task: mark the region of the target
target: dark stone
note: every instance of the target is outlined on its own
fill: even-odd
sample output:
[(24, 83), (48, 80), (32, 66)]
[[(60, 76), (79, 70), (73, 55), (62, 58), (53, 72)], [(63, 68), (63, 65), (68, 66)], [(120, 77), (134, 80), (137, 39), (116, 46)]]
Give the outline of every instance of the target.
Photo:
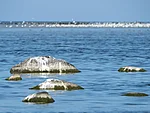
[(47, 79), (45, 82), (41, 83), (38, 85), (28, 89), (41, 90), (76, 90), (85, 89), (80, 86), (73, 83), (68, 82), (60, 80), (54, 79)]
[(39, 104), (44, 104), (51, 103), (55, 102), (53, 98), (46, 92), (39, 92), (41, 93), (32, 94), (28, 96), (23, 100), (21, 101), (24, 102), (29, 102)]
[(145, 72), (146, 70), (142, 68), (135, 67), (129, 66), (125, 66), (127, 67), (122, 67), (117, 71), (122, 72)]
[(5, 79), (5, 80), (12, 81), (17, 81), (22, 80), (21, 76), (17, 74), (15, 74), (11, 76)]
[(128, 92), (130, 93), (126, 93), (121, 96), (134, 96), (139, 97), (148, 96), (148, 94), (136, 92)]

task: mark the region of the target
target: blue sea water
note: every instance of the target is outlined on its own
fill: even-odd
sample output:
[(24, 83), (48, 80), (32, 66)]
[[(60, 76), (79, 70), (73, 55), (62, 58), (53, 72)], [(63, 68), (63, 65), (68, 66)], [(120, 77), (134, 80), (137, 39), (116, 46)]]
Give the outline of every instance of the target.
[[(47, 28), (9, 28), (0, 28), (0, 113), (67, 113), (75, 113), (79, 112), (84, 113), (150, 113), (150, 96), (144, 97), (132, 97), (120, 96), (124, 93), (129, 92), (142, 92), (150, 95), (150, 28)], [(36, 74), (25, 74), (21, 75), (24, 80), (15, 82), (4, 80), (11, 75), (9, 71), (11, 67), (23, 61), (28, 58), (34, 56), (52, 56), (61, 59), (63, 59), (77, 67), (82, 72), (73, 74), (50, 74), (46, 75)], [(84, 90), (66, 91), (46, 91), (54, 98), (55, 102), (50, 104), (39, 104), (23, 103), (22, 101), (27, 95), (41, 91), (30, 90), (28, 89), (44, 81), (49, 78), (55, 78), (75, 83), (85, 88)], [(126, 73), (121, 73), (117, 71), (120, 67), (130, 65), (145, 68), (148, 72)]]

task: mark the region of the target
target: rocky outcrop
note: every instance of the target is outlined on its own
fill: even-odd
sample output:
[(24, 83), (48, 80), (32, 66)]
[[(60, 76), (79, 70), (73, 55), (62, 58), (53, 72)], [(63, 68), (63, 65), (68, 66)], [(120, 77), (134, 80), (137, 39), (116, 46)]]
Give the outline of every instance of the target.
[(129, 66), (125, 66), (127, 67), (122, 67), (117, 71), (122, 72), (145, 72), (146, 70), (142, 68), (135, 67)]
[(67, 62), (63, 60), (59, 59), (55, 59), (54, 57), (48, 56), (42, 56), (44, 57), (40, 56), (42, 57), (33, 57), (26, 60), (25, 61), (18, 64), (12, 67), (10, 71), (12, 73), (73, 73), (80, 72), (74, 65), (70, 64)]
[(83, 89), (81, 86), (68, 82), (62, 80), (54, 79), (47, 79), (45, 82), (41, 83), (38, 85), (32, 88), (29, 89), (42, 90), (76, 90)]
[(5, 79), (5, 80), (12, 81), (17, 81), (22, 80), (21, 76), (19, 74), (15, 74), (11, 76)]
[(148, 96), (148, 94), (136, 92), (129, 92), (122, 95), (123, 96), (135, 96), (139, 97)]
[(33, 94), (27, 96), (24, 100), (21, 101), (23, 102), (30, 102), (40, 104), (53, 103), (54, 101), (54, 99), (46, 92), (41, 92)]

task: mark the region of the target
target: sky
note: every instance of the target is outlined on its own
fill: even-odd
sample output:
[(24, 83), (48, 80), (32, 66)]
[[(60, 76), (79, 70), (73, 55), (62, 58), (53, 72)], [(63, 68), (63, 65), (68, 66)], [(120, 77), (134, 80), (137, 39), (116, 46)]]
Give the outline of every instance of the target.
[(108, 21), (119, 21), (123, 22), (127, 21), (127, 22), (131, 21), (135, 21), (150, 22), (150, 0), (0, 0), (0, 21), (70, 21), (74, 20), (75, 21), (99, 21), (103, 22)]

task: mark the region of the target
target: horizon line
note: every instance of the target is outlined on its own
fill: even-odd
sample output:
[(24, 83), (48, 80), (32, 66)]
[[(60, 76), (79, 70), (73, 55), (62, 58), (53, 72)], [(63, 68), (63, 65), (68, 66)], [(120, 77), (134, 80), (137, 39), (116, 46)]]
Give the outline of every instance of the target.
[(56, 21), (48, 20), (12, 20), (14, 21), (8, 20), (0, 20), (0, 24), (2, 22), (11, 22), (9, 23), (14, 22), (61, 22), (59, 23), (64, 22), (86, 22), (93, 23), (97, 22), (102, 23), (120, 23), (118, 22), (123, 23), (139, 23), (137, 22), (146, 23), (150, 23), (150, 21), (86, 21), (88, 20), (84, 21), (77, 21), (79, 20), (75, 21), (75, 20), (70, 21), (64, 20), (60, 21), (54, 20)]

